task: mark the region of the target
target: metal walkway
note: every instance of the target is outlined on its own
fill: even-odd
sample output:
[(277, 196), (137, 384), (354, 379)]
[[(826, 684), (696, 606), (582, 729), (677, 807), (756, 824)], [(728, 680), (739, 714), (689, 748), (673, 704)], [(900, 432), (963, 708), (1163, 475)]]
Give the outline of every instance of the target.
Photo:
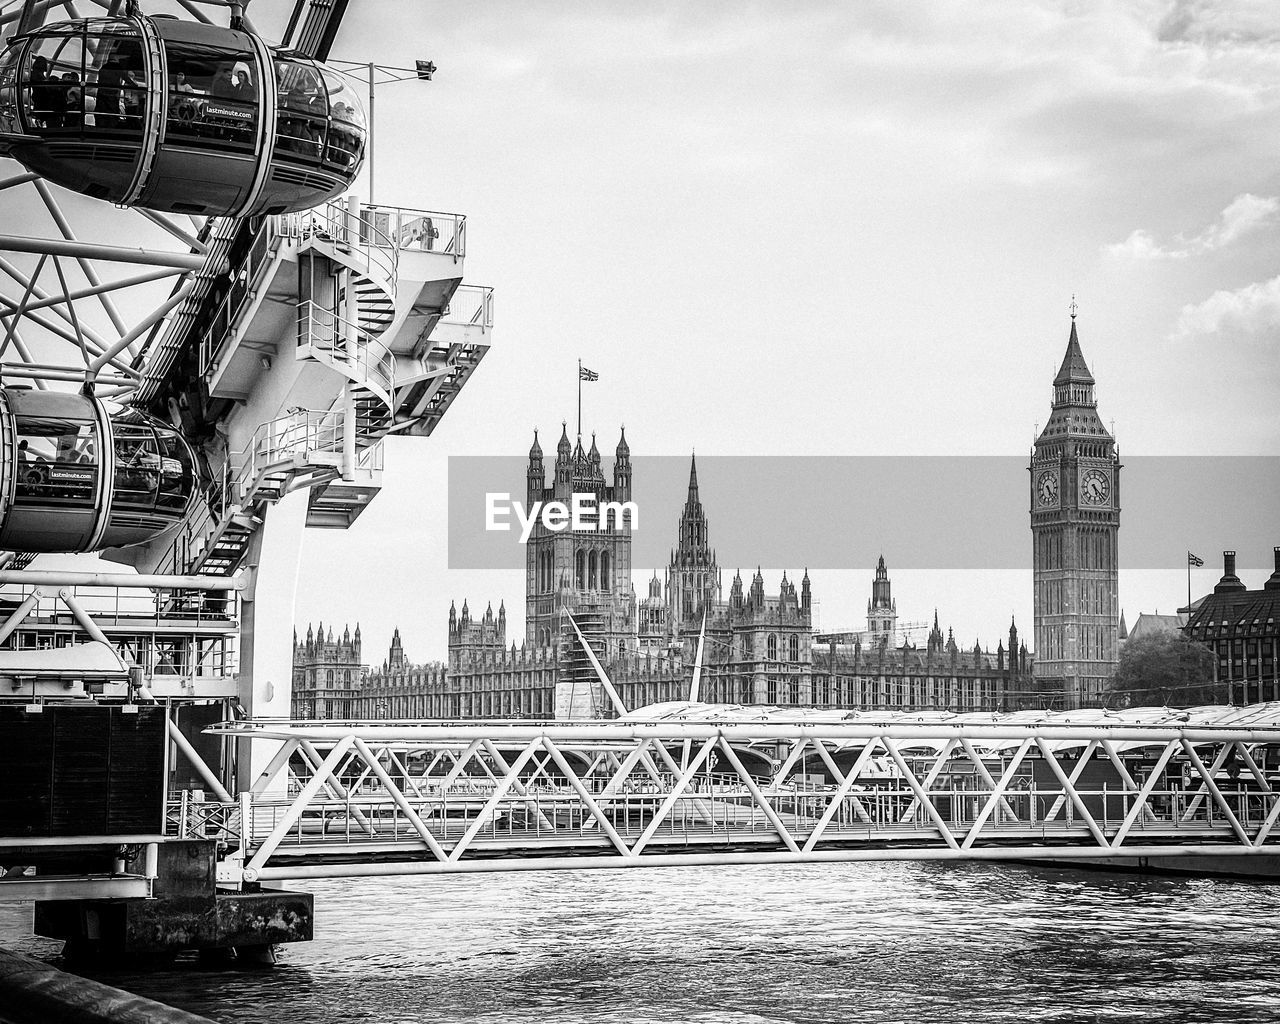
[(934, 859), (1122, 858), (1279, 855), (1280, 711), (1243, 722), (1236, 708), (1206, 714), (1143, 711), (1083, 720), (1065, 715), (846, 716), (839, 713), (731, 717), (708, 705), (683, 705), (704, 712), (647, 721), (571, 723), (227, 723), (218, 730), (279, 747), (262, 776), (236, 803), (180, 801), (169, 808), (175, 835), (223, 838), (229, 851), (219, 870), (226, 884), (307, 877), (716, 863)]

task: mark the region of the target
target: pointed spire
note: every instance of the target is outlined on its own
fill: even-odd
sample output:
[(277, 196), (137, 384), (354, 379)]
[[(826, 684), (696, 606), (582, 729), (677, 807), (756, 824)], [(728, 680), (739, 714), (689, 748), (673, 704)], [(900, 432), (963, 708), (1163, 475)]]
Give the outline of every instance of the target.
[(1126, 624), (1124, 611), (1122, 610), (1119, 623), (1119, 639), (1123, 640), (1128, 638), (1128, 629)]
[(623, 425), (620, 433), (620, 437), (615, 454), (617, 458), (621, 459), (629, 456), (629, 446), (626, 439), (625, 432), (625, 425)]
[(1095, 380), (1087, 367), (1078, 339), (1075, 317), (1073, 312), (1068, 344), (1061, 367), (1053, 382), (1055, 387), (1072, 383), (1094, 384)]
[(572, 451), (572, 445), (567, 433), (567, 421), (562, 421), (562, 435), (557, 446), (558, 457), (568, 458)]
[(541, 461), (543, 453), (539, 440), (538, 430), (535, 427), (533, 442), (529, 451), (529, 457), (531, 461)]

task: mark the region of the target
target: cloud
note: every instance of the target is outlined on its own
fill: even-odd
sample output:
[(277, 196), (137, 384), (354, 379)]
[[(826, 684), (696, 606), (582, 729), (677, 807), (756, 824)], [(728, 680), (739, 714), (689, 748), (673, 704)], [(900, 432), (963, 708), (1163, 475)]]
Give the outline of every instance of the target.
[(1137, 259), (1165, 259), (1184, 258), (1189, 254), (1185, 251), (1162, 248), (1150, 233), (1142, 229), (1136, 229), (1122, 242), (1104, 247), (1105, 253), (1110, 256)]
[(1111, 257), (1138, 259), (1180, 259), (1221, 249), (1268, 224), (1280, 209), (1280, 199), (1273, 197), (1260, 197), (1247, 193), (1236, 197), (1222, 212), (1215, 221), (1189, 240), (1181, 235), (1175, 237), (1176, 247), (1161, 246), (1152, 234), (1143, 229), (1136, 229), (1123, 242), (1104, 246), (1104, 252)]
[(1230, 44), (1240, 45), (1272, 43), (1280, 39), (1280, 24), (1277, 20), (1273, 0), (1236, 0), (1231, 4), (1224, 4), (1219, 0), (1177, 0), (1159, 24), (1157, 34), (1160, 41), (1172, 43), (1186, 42), (1215, 45)]
[(1266, 281), (1256, 282), (1234, 290), (1219, 290), (1201, 303), (1184, 306), (1174, 332), (1176, 338), (1188, 339), (1214, 335), (1226, 341), (1246, 342), (1270, 339), (1280, 327), (1280, 275)]

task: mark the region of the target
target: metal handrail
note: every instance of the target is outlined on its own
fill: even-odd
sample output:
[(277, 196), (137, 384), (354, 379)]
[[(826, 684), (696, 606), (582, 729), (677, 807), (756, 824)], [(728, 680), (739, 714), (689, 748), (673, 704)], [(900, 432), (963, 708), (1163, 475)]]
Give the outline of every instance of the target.
[(249, 483), (271, 468), (293, 462), (310, 452), (321, 451), (341, 452), (343, 443), (344, 413), (340, 410), (323, 411), (297, 410), (259, 425), (245, 447), (232, 458), (238, 466), (232, 482), (238, 501), (243, 502)]
[(487, 330), (493, 326), (493, 287), (463, 284), (456, 289), (441, 319), (442, 323), (477, 326)]
[(379, 225), (378, 233), (387, 240), (386, 244), (399, 250), (438, 253), (451, 256), (456, 260), (466, 255), (466, 215), (375, 204), (364, 206), (362, 213), (372, 224)]
[(280, 232), (274, 218), (268, 218), (263, 230), (259, 232), (233, 279), (231, 288), (213, 313), (210, 322), (201, 333), (198, 345), (198, 363), (200, 374), (206, 374), (211, 370), (215, 357), (231, 335), (233, 326), (253, 299), (262, 269), (273, 261), (279, 249)]
[[(368, 384), (382, 392), (382, 396), (389, 404), (394, 386), (395, 372), (395, 360), (388, 346), (361, 330), (359, 325), (311, 301), (298, 302), (298, 324), (297, 343), (324, 354), (327, 362), (349, 366), (358, 383)], [(356, 339), (356, 352), (354, 358), (347, 348), (347, 336), (352, 333)]]
[(340, 247), (358, 251), (363, 256), (366, 266), (376, 271), (393, 293), (397, 282), (399, 250), (394, 241), (394, 236), (380, 227), (377, 221), (365, 212), (370, 208), (358, 208), (337, 200), (332, 200), (306, 211), (277, 215), (275, 221), (277, 229), (283, 237), (299, 240), (316, 237), (329, 241)]

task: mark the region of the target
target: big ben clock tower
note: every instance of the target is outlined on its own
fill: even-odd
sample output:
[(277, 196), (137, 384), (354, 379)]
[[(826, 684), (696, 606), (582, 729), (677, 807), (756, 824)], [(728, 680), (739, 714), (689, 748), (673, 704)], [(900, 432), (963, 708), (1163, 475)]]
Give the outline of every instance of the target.
[(1078, 341), (1073, 302), (1070, 335), (1064, 360), (1055, 378), (1051, 417), (1034, 443), (1030, 467), (1030, 514), (1033, 539), (1035, 678), (1041, 692), (1062, 692), (1066, 708), (1078, 707), (1096, 700), (1114, 673), (1118, 658), (1118, 538), (1120, 503), (1120, 463), (1114, 440), (1097, 413), (1093, 377), (1087, 367)]

